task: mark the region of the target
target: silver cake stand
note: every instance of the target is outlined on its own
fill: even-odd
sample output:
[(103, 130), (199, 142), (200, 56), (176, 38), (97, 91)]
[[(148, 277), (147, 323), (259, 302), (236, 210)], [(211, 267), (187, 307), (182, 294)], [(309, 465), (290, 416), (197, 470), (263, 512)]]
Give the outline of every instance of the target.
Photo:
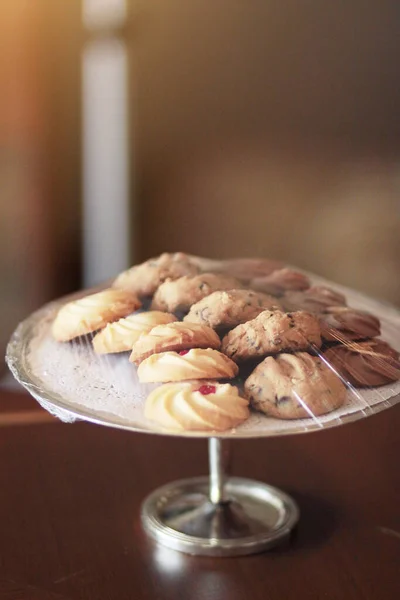
[(198, 477), (173, 482), (154, 491), (143, 503), (141, 514), (144, 528), (150, 536), (160, 543), (173, 549), (192, 554), (218, 556), (230, 556), (250, 554), (262, 551), (272, 547), (286, 539), (299, 519), (299, 511), (296, 502), (281, 490), (260, 482), (243, 478), (229, 477), (227, 466), (229, 459), (229, 441), (211, 437), (208, 441), (210, 477)]
[[(145, 499), (141, 511), (142, 523), (145, 530), (156, 541), (170, 548), (195, 555), (232, 556), (256, 553), (273, 547), (285, 540), (296, 525), (299, 517), (299, 510), (295, 501), (283, 491), (261, 482), (229, 476), (229, 445), (232, 438), (269, 437), (283, 434), (276, 429), (254, 432), (240, 429), (216, 435), (184, 433), (182, 437), (202, 437), (208, 439), (209, 463), (209, 477), (197, 477), (173, 482), (156, 490)], [(19, 325), (8, 345), (6, 360), (14, 376), (44, 408), (64, 421), (84, 420), (103, 425), (131, 431), (152, 434), (165, 434), (139, 422), (125, 420), (113, 414), (102, 412), (79, 404), (49, 388), (40, 376), (32, 370), (29, 355), (38, 325), (50, 317), (65, 299), (42, 308)], [(328, 421), (322, 428), (337, 426), (378, 412), (398, 402), (400, 397), (398, 392), (374, 405)], [(379, 306), (384, 313), (388, 315), (386, 325), (399, 329), (400, 313), (393, 309), (371, 300), (375, 309)], [(294, 424), (285, 433), (302, 433), (322, 429), (312, 422), (305, 428)]]

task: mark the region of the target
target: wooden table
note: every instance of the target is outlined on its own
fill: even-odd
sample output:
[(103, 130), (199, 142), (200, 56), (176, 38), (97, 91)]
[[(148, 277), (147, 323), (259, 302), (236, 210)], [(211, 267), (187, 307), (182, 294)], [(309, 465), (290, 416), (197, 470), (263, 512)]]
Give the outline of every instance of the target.
[(301, 507), (301, 521), (290, 544), (262, 555), (225, 559), (195, 558), (159, 547), (146, 538), (140, 526), (139, 511), (143, 498), (156, 487), (177, 478), (207, 473), (206, 443), (201, 441), (184, 441), (118, 431), (88, 424), (62, 424), (46, 414), (25, 394), (0, 391), (0, 598), (7, 600), (284, 600), (288, 599), (343, 600), (388, 600), (400, 598), (400, 474), (398, 466), (400, 454), (400, 406), (360, 422), (320, 433), (269, 440), (239, 441), (234, 444), (233, 473), (262, 480), (282, 488), (294, 496)]

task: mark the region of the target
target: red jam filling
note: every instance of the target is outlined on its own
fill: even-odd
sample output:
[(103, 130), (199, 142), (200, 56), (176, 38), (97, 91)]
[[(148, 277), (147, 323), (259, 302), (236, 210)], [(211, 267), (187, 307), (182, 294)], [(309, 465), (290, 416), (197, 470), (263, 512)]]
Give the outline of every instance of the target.
[(186, 355), (189, 351), (190, 350), (183, 350), (178, 353), (178, 354), (182, 356)]
[(195, 391), (201, 392), (200, 393), (203, 395), (207, 395), (216, 393), (216, 386), (212, 385), (203, 385)]

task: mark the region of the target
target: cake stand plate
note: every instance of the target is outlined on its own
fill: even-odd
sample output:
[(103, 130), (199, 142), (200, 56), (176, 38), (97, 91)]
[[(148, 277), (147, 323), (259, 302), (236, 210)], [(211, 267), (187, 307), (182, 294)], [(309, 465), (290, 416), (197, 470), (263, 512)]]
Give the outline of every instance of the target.
[[(138, 382), (135, 368), (123, 357), (95, 357), (88, 338), (71, 345), (59, 345), (51, 338), (50, 329), (55, 313), (65, 301), (84, 295), (87, 291), (45, 306), (20, 324), (10, 340), (6, 358), (13, 375), (44, 408), (64, 421), (71, 422), (80, 419), (108, 426), (142, 433), (208, 439), (210, 476), (173, 482), (154, 491), (144, 502), (142, 509), (142, 524), (147, 533), (158, 542), (170, 548), (191, 554), (217, 556), (231, 556), (249, 554), (262, 551), (277, 545), (287, 538), (299, 519), (299, 511), (295, 501), (283, 492), (266, 484), (246, 479), (228, 477), (229, 442), (233, 438), (256, 438), (305, 433), (336, 426), (369, 416), (396, 404), (400, 398), (400, 382), (373, 389), (356, 390), (349, 387), (347, 404), (341, 409), (322, 417), (286, 422), (254, 414), (242, 425), (233, 430), (210, 434), (206, 432), (168, 432), (157, 429), (143, 417), (143, 402), (150, 390)], [(346, 294), (350, 305), (375, 313), (381, 320), (383, 338), (397, 348), (400, 337), (400, 312), (392, 307), (330, 282), (313, 277), (313, 283), (328, 285)]]

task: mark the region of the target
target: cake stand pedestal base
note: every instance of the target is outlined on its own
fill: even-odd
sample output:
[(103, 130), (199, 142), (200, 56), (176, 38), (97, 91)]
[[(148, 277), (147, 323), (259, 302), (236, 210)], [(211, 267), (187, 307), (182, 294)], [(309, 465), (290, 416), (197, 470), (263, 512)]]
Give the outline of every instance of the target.
[(209, 442), (210, 464), (210, 477), (199, 477), (173, 482), (154, 491), (145, 501), (142, 507), (142, 523), (147, 533), (159, 543), (175, 550), (195, 555), (222, 556), (233, 556), (257, 553), (273, 547), (284, 541), (298, 521), (299, 511), (295, 502), (286, 494), (278, 489), (263, 483), (243, 478), (226, 478), (224, 465), (225, 459), (221, 441), (212, 437)]

